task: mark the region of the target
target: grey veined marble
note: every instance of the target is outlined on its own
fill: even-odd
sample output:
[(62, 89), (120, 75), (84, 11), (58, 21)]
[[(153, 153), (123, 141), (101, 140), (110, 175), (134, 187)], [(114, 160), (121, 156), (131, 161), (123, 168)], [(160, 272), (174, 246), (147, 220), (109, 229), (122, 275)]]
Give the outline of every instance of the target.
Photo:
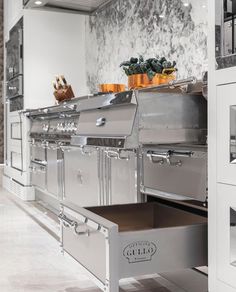
[(117, 0), (96, 15), (87, 19), (86, 27), (87, 45), (87, 66), (88, 86), (92, 91), (97, 90), (97, 84), (102, 83), (114, 83), (116, 82), (127, 83), (127, 79), (123, 72), (118, 66), (121, 62), (133, 56), (141, 54), (146, 58), (158, 55), (165, 56), (172, 60), (176, 60), (178, 64), (178, 78), (183, 78), (191, 76), (201, 77), (203, 71), (207, 69), (207, 0), (201, 0)]

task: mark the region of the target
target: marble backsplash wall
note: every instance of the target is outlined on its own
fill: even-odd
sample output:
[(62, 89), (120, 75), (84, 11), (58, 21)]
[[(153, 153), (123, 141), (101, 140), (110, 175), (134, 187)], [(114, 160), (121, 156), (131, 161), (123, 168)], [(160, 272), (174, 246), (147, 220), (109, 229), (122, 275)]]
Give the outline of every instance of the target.
[(127, 83), (127, 78), (118, 64), (132, 56), (142, 55), (146, 58), (152, 57), (157, 55), (161, 56), (165, 56), (171, 60), (176, 60), (178, 69), (178, 78), (185, 78), (191, 76), (195, 76), (201, 78), (203, 71), (207, 70), (207, 0), (148, 0), (144, 1), (140, 0), (115, 0), (109, 6), (97, 13), (97, 15), (89, 17), (86, 24), (87, 74), (88, 87), (92, 92), (96, 91), (98, 83)]
[(3, 104), (2, 87), (3, 73), (4, 68), (3, 67), (3, 54), (4, 50), (3, 31), (3, 0), (0, 0), (0, 163), (1, 165), (4, 161), (4, 108)]

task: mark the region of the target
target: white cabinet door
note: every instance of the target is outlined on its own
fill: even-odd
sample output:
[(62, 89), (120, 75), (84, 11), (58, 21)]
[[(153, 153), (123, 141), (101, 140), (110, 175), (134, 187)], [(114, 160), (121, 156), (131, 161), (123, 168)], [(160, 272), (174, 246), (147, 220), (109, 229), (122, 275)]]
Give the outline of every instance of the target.
[(236, 187), (222, 184), (218, 184), (217, 189), (217, 198), (218, 202), (217, 207), (217, 255), (217, 272), (219, 280), (220, 280), (235, 288), (236, 288)]
[(229, 184), (236, 185), (236, 83), (232, 84), (222, 85), (217, 87), (217, 114), (218, 118), (216, 122), (217, 124), (217, 181), (223, 183)]

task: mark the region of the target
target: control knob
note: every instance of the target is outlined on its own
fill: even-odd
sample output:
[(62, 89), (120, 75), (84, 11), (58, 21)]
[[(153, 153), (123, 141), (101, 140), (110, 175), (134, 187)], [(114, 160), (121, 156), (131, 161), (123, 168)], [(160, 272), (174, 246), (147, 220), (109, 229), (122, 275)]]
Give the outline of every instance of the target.
[(49, 128), (49, 125), (47, 124), (43, 124), (42, 128), (44, 132), (48, 132)]

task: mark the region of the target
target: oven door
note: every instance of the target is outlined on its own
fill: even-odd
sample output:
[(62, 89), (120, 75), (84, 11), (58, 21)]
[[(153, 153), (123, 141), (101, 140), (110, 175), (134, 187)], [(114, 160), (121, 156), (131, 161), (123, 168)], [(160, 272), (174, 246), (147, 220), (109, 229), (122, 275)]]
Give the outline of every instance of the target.
[(23, 75), (23, 19), (21, 19), (12, 29), (10, 32), (10, 40), (7, 42), (6, 47), (6, 79), (9, 80), (19, 75)]
[(111, 149), (109, 150), (105, 150), (106, 158), (106, 163), (105, 172), (106, 170), (105, 178), (107, 187), (106, 200), (107, 205), (121, 204), (136, 203), (139, 198), (139, 188), (137, 187), (139, 184), (139, 173), (137, 165), (137, 155), (138, 155), (136, 151), (115, 149)]
[(8, 99), (18, 97), (23, 95), (23, 76), (19, 76), (7, 82), (7, 86), (6, 95)]
[(44, 164), (44, 162), (46, 162), (46, 146), (45, 142), (39, 141), (33, 141), (31, 144), (31, 160), (39, 163)]
[(64, 155), (64, 196), (63, 194), (64, 199), (73, 203), (79, 206), (96, 206), (102, 204), (100, 177), (99, 152), (96, 148), (90, 147), (81, 148), (77, 147), (72, 147), (63, 147)]
[(190, 200), (194, 199), (200, 201), (206, 201), (207, 197), (207, 153), (205, 149), (175, 148), (151, 148), (143, 150), (142, 161), (142, 168), (143, 168), (141, 189), (144, 193), (156, 196), (180, 200)]

